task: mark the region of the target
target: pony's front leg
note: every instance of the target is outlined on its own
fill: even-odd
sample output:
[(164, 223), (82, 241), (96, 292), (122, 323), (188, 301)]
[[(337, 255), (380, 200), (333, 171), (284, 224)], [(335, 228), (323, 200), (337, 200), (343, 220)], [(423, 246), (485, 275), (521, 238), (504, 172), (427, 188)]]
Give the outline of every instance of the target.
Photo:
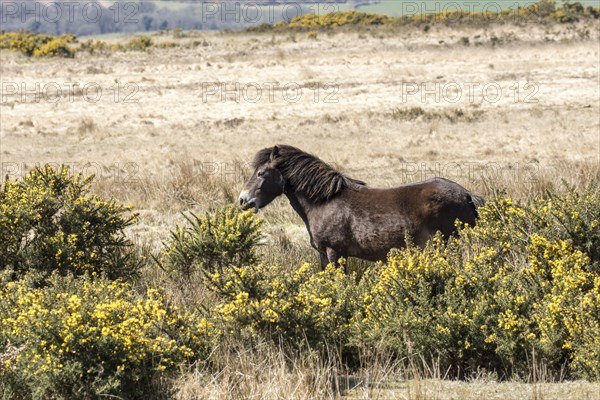
[[(324, 270), (328, 264), (332, 264), (337, 267), (340, 267), (339, 261), (340, 257), (339, 253), (334, 250), (328, 247), (324, 252), (319, 252), (320, 255), (321, 269)], [(344, 268), (345, 273), (347, 273), (347, 265), (345, 263)]]
[(321, 270), (325, 270), (325, 269), (329, 262), (326, 252), (319, 252), (320, 257), (321, 269)]
[(339, 258), (338, 254), (334, 250), (330, 248), (326, 248), (325, 251), (319, 251), (320, 257), (321, 267), (323, 271), (328, 264), (332, 264), (336, 266), (339, 266), (338, 262)]
[[(337, 267), (341, 266), (340, 265), (340, 258), (343, 258), (347, 260), (347, 258), (346, 254), (341, 254), (338, 252), (330, 248), (327, 248), (326, 251), (328, 262), (328, 263), (332, 264)], [(348, 266), (346, 261), (343, 266), (344, 267), (344, 271), (347, 275), (348, 271)]]

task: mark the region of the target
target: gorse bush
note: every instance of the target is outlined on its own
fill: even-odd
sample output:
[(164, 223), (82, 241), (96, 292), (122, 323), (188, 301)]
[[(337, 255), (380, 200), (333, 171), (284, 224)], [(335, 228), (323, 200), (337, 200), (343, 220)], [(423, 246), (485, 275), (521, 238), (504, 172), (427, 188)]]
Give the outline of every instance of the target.
[(59, 38), (55, 38), (34, 50), (33, 55), (37, 57), (57, 57), (70, 58), (74, 57), (76, 50), (68, 45), (68, 43), (63, 39)]
[(365, 296), (363, 314), (357, 321), (357, 327), (367, 342), (385, 346), (401, 355), (417, 354), (440, 358), (441, 368), (457, 375), (469, 375), (482, 367), (508, 377), (530, 370), (532, 356), (555, 372), (568, 365), (568, 373), (598, 380), (600, 370), (599, 311), (597, 300), (600, 292), (597, 264), (598, 232), (600, 197), (596, 187), (581, 195), (571, 191), (562, 197), (554, 196), (529, 206), (515, 205), (507, 198), (490, 202), (480, 209), (480, 219), (475, 227), (462, 230), (461, 237), (446, 244), (438, 237), (421, 250), (412, 246), (391, 254), (388, 263), (380, 270), (372, 270), (366, 278), (371, 281), (370, 290)]
[(590, 263), (587, 268), (589, 272), (600, 273), (600, 190), (591, 186), (582, 194), (571, 188), (566, 195), (558, 196), (549, 192), (549, 200), (538, 200), (534, 206), (525, 211), (525, 215), (531, 215), (531, 221), (528, 225), (530, 230), (550, 239), (562, 239), (570, 241), (575, 249), (582, 251), (590, 258)]
[(81, 43), (77, 51), (84, 51), (93, 54), (108, 55), (115, 51), (119, 49), (119, 45), (109, 44), (105, 41), (99, 40), (94, 40), (90, 39)]
[(124, 50), (139, 51), (145, 51), (153, 45), (153, 42), (151, 38), (147, 36), (139, 36), (131, 39), (123, 48)]
[(382, 15), (365, 13), (354, 11), (348, 11), (346, 12), (341, 12), (327, 13), (322, 15), (312, 14), (308, 14), (293, 18), (289, 23), (283, 22), (278, 23), (275, 27), (283, 27), (304, 29), (307, 28), (333, 28), (345, 26), (374, 26), (394, 23), (395, 18)]
[(90, 39), (78, 44), (77, 36), (70, 34), (56, 35), (28, 32), (30, 31), (20, 31), (18, 32), (4, 32), (0, 33), (0, 49), (5, 49), (19, 52), (27, 56), (42, 57), (54, 57), (73, 58), (79, 51), (83, 51), (93, 54), (107, 55), (119, 51), (146, 51), (152, 47), (167, 48), (179, 46), (177, 43), (169, 42), (163, 42), (155, 43), (149, 36), (138, 36), (131, 38), (127, 43), (110, 43), (100, 40), (94, 40)]
[(15, 398), (97, 398), (101, 397), (146, 398), (152, 391), (153, 378), (156, 374), (175, 370), (184, 362), (190, 362), (207, 354), (212, 334), (212, 324), (195, 314), (165, 304), (163, 297), (157, 290), (149, 289), (139, 295), (130, 284), (87, 275), (78, 278), (53, 274), (42, 288), (38, 287), (37, 280), (26, 276), (20, 281), (11, 281), (6, 273), (2, 273), (0, 285), (0, 345), (13, 349), (12, 356), (4, 357), (0, 370), (0, 390), (12, 392)]
[(66, 167), (58, 170), (48, 167), (35, 169), (21, 181), (4, 181), (0, 194), (0, 392), (18, 398), (96, 398), (104, 396), (138, 397), (145, 398), (152, 393), (156, 375), (171, 373), (199, 358), (204, 358), (211, 347), (212, 323), (199, 313), (169, 305), (160, 291), (150, 288), (137, 292), (133, 285), (125, 280), (137, 274), (140, 263), (123, 231), (135, 218), (125, 216), (129, 209), (89, 194), (89, 187), (93, 178), (70, 174)]
[(256, 218), (251, 209), (241, 213), (237, 207), (228, 207), (200, 217), (192, 213), (185, 218), (190, 222), (188, 226), (180, 227), (171, 232), (170, 241), (166, 243), (159, 262), (162, 268), (169, 272), (181, 274), (189, 278), (194, 271), (213, 272), (229, 265), (245, 265), (254, 263), (256, 259), (256, 248), (261, 239), (260, 227), (262, 222)]
[(11, 270), (17, 274), (35, 270), (48, 274), (54, 271), (79, 275), (88, 272), (104, 273), (111, 278), (133, 276), (140, 266), (140, 261), (123, 230), (134, 222), (136, 216), (128, 216), (130, 209), (109, 201), (105, 201), (89, 193), (92, 178), (71, 174), (67, 168), (57, 169), (47, 166), (34, 169), (21, 181), (5, 181), (0, 191), (0, 270)]
[(354, 276), (347, 276), (341, 267), (328, 266), (325, 270), (316, 273), (308, 263), (288, 271), (274, 265), (257, 264), (248, 266), (238, 267), (232, 266), (207, 276), (207, 286), (217, 295), (219, 300), (215, 307), (216, 315), (223, 329), (231, 334), (241, 334), (243, 338), (270, 339), (278, 343), (282, 342), (289, 347), (301, 347), (305, 345), (322, 349), (325, 347), (347, 342), (351, 320), (357, 308), (359, 296)]
[(56, 56), (65, 57), (73, 57), (76, 51), (76, 48), (69, 46), (77, 41), (76, 36), (71, 34), (66, 34), (58, 36), (43, 34), (37, 34), (25, 31), (17, 32), (2, 32), (0, 35), (0, 49), (6, 49), (20, 52), (28, 56), (45, 57), (52, 57)]

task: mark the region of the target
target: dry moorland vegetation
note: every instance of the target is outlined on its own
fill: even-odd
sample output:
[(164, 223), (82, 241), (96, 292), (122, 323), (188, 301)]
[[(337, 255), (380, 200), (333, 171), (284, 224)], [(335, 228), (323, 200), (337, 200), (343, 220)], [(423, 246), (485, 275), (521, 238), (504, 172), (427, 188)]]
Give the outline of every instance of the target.
[[(597, 21), (589, 23), (515, 26), (505, 25), (462, 29), (434, 26), (426, 32), (408, 29), (395, 32), (323, 33), (311, 40), (306, 33), (266, 34), (192, 33), (183, 38), (157, 36), (154, 40), (179, 41), (184, 47), (95, 55), (81, 54), (73, 59), (32, 59), (3, 51), (2, 158), (5, 174), (21, 175), (33, 165), (42, 163), (71, 164), (77, 171), (97, 174), (96, 184), (102, 193), (131, 204), (142, 213), (141, 229), (145, 232), (160, 230), (182, 210), (201, 209), (230, 201), (237, 195), (247, 172), (244, 166), (258, 149), (277, 143), (289, 143), (312, 153), (374, 186), (394, 185), (435, 175), (452, 177), (474, 191), (489, 194), (484, 177), (522, 199), (564, 179), (573, 182), (595, 176), (598, 158)], [(287, 214), (284, 218), (298, 223), (285, 203), (280, 201), (266, 213)], [(257, 87), (261, 88), (261, 100), (251, 102), (258, 94)]]
[[(131, 49), (131, 38), (105, 39), (91, 51), (78, 51), (69, 58), (32, 58), (2, 49), (1, 175), (20, 179), (37, 164), (68, 165), (75, 172), (94, 173), (93, 194), (128, 205), (138, 214), (136, 222), (108, 225), (107, 232), (123, 230), (136, 249), (130, 258), (119, 258), (117, 274), (136, 275), (133, 285), (144, 301), (127, 292), (133, 290), (102, 277), (97, 287), (86, 282), (107, 268), (88, 254), (79, 254), (75, 238), (62, 238), (72, 252), (59, 259), (53, 246), (53, 263), (41, 266), (5, 258), (2, 266), (29, 265), (52, 283), (49, 294), (38, 288), (41, 277), (30, 275), (2, 292), (3, 299), (16, 299), (31, 286), (31, 302), (20, 311), (51, 309), (56, 298), (69, 311), (71, 294), (96, 306), (80, 337), (95, 337), (92, 328), (100, 322), (112, 330), (111, 317), (140, 321), (140, 326), (120, 327), (125, 341), (138, 329), (143, 333), (130, 354), (83, 370), (71, 363), (72, 372), (87, 374), (91, 397), (104, 393), (127, 397), (135, 387), (161, 388), (153, 394), (181, 398), (328, 398), (342, 394), (350, 398), (442, 399), (459, 398), (597, 398), (600, 387), (592, 382), (551, 383), (566, 378), (598, 379), (597, 370), (579, 376), (598, 358), (598, 343), (588, 333), (597, 331), (598, 314), (580, 314), (584, 304), (597, 313), (597, 253), (587, 247), (597, 235), (597, 184), (600, 178), (599, 20), (591, 18), (567, 23), (436, 24), (396, 26), (392, 29), (278, 29), (259, 32), (163, 32), (150, 38), (154, 45)], [(411, 288), (405, 258), (424, 267), (410, 272), (434, 286), (437, 279), (453, 279), (447, 299), (459, 299), (456, 266), (464, 248), (432, 248), (422, 256), (413, 249), (396, 258), (355, 285), (332, 269), (319, 274), (302, 262), (316, 263), (304, 226), (283, 198), (262, 211), (260, 246), (250, 239), (238, 264), (262, 262), (266, 269), (226, 270), (220, 278), (200, 259), (187, 264), (177, 254), (189, 255), (185, 233), (170, 235), (177, 225), (205, 227), (187, 213), (199, 215), (233, 203), (249, 173), (248, 162), (257, 150), (278, 143), (296, 145), (372, 186), (392, 186), (441, 174), (490, 199), (507, 195), (516, 202), (531, 202), (542, 221), (551, 221), (552, 205), (534, 203), (568, 193), (567, 186), (591, 198), (554, 200), (572, 216), (563, 232), (586, 233), (585, 240), (565, 239), (554, 219), (545, 226), (517, 206), (500, 201), (481, 229), (492, 229), (498, 216), (506, 217), (504, 237), (483, 230), (470, 237), (477, 274), (491, 285), (473, 291), (496, 290), (486, 301), (501, 305), (493, 314), (506, 337), (492, 337), (492, 330), (473, 333), (467, 329), (482, 317), (448, 300), (448, 313), (417, 297), (427, 295), (415, 287), (414, 313), (431, 308), (441, 330), (406, 339), (389, 335), (380, 319), (368, 318), (339, 335), (331, 333), (356, 306), (350, 300), (360, 292), (362, 312), (384, 313), (369, 296)], [(282, 271), (290, 271), (317, 300), (303, 299), (291, 309), (315, 324), (308, 333), (286, 325), (285, 332), (308, 343), (301, 352), (276, 339), (288, 320), (274, 324), (266, 306), (254, 309), (258, 324), (227, 314), (242, 302), (245, 284), (266, 295)], [(69, 397), (70, 383), (53, 359), (44, 382), (33, 375), (0, 387), (6, 399), (25, 392), (28, 382), (43, 382), (38, 393)], [(571, 283), (550, 292), (542, 283), (524, 287), (525, 299), (508, 296), (509, 288), (535, 260), (553, 281), (562, 278)], [(9, 342), (0, 351), (0, 375), (28, 348)], [(328, 296), (345, 300), (323, 320), (317, 307)], [(437, 347), (433, 339), (462, 352), (452, 355), (420, 351)], [(86, 278), (47, 276), (54, 266), (72, 270)], [(123, 376), (123, 364), (157, 372), (151, 375)], [(520, 265), (497, 279), (485, 266)], [(388, 315), (382, 320), (427, 330), (412, 319), (400, 320)], [(92, 249), (118, 249), (107, 234)], [(108, 217), (123, 211), (106, 204), (94, 211)], [(214, 313), (228, 329), (238, 328), (241, 336), (219, 332)], [(478, 355), (470, 354), (461, 334), (480, 341), (472, 344)], [(57, 315), (57, 336), (72, 314)], [(592, 331), (573, 331), (588, 316)], [(235, 225), (253, 233), (252, 217)], [(427, 254), (436, 254), (447, 264), (428, 264)], [(370, 265), (350, 260), (352, 269), (361, 273)], [(520, 226), (528, 226), (527, 245), (519, 241)], [(280, 284), (301, 297), (291, 278)], [(310, 340), (343, 346), (336, 348), (313, 347)], [(115, 343), (107, 342), (98, 348), (98, 358)], [(140, 304), (151, 312), (139, 314), (131, 304)], [(366, 341), (357, 344), (343, 335), (356, 335)], [(164, 326), (149, 325), (166, 314)], [(566, 316), (560, 320), (551, 311), (557, 307)], [(250, 283), (238, 280), (241, 274), (251, 274)], [(452, 377), (475, 381), (470, 383), (444, 380)], [(159, 338), (176, 338), (176, 347)], [(544, 343), (542, 332), (556, 334)], [(52, 380), (64, 386), (53, 393)], [(548, 310), (546, 314), (529, 314), (534, 309)], [(566, 265), (573, 276), (557, 270)], [(453, 313), (473, 320), (454, 320)], [(218, 346), (209, 343), (223, 333)], [(101, 293), (116, 293), (115, 298), (104, 298)], [(502, 250), (507, 242), (518, 250)], [(507, 309), (518, 313), (513, 322)], [(428, 267), (440, 273), (431, 278)], [(393, 303), (404, 311), (409, 305)], [(486, 367), (504, 365), (504, 370)]]

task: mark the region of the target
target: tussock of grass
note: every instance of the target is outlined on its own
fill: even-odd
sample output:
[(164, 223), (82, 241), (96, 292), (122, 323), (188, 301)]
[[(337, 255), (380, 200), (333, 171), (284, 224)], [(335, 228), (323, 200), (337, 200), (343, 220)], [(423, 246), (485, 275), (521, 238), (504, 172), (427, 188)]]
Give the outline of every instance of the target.
[(484, 114), (484, 110), (470, 110), (456, 109), (441, 111), (425, 111), (422, 107), (401, 108), (397, 108), (391, 111), (389, 115), (393, 120), (402, 121), (406, 121), (421, 120), (426, 121), (441, 120), (445, 120), (451, 123), (462, 122), (472, 122), (480, 120)]
[(214, 353), (215, 367), (210, 369), (199, 367), (180, 377), (176, 383), (174, 398), (178, 400), (207, 399), (223, 400), (234, 398), (242, 399), (263, 398), (299, 400), (315, 398), (322, 399), (335, 398), (335, 386), (331, 383), (340, 378), (339, 373), (331, 363), (322, 359), (316, 352), (309, 352), (291, 360), (284, 350), (265, 341), (246, 348), (240, 348), (235, 341), (224, 340)]
[[(191, 209), (209, 210), (235, 202), (247, 170), (242, 163), (202, 163), (187, 156), (171, 161), (171, 166), (162, 173), (145, 173), (139, 170), (131, 174), (131, 178), (116, 182), (112, 180), (99, 180), (94, 183), (96, 192), (111, 197), (121, 199), (139, 209), (153, 209), (165, 212), (178, 212)], [(126, 176), (126, 171), (122, 172)]]

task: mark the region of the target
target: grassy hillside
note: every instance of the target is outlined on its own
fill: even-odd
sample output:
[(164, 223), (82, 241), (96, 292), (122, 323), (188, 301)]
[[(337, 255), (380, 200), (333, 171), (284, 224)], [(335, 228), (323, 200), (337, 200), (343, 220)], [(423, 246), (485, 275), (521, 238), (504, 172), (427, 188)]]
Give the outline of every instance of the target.
[[(456, 10), (450, 9), (429, 12), (419, 9), (409, 15), (396, 16), (389, 12), (372, 13), (353, 10), (349, 11), (320, 14), (306, 14), (295, 18), (287, 22), (280, 22), (271, 26), (263, 26), (256, 28), (250, 28), (250, 30), (307, 30), (311, 29), (326, 30), (343, 28), (350, 29), (366, 29), (370, 27), (380, 29), (392, 29), (407, 26), (425, 27), (429, 29), (431, 25), (440, 24), (456, 26), (485, 26), (491, 24), (530, 24), (569, 23), (576, 22), (582, 19), (600, 19), (600, 7), (589, 6), (585, 7), (579, 3), (572, 3), (558, 4), (551, 0), (543, 0), (520, 8), (502, 10), (494, 9), (488, 10), (460, 9)], [(385, 2), (381, 7), (391, 10), (393, 2)]]
[[(470, 10), (475, 12), (492, 11), (496, 12), (502, 9), (510, 9), (514, 10), (518, 7), (526, 7), (531, 5), (536, 1), (509, 1), (487, 2), (460, 3), (450, 2), (440, 2), (431, 4), (423, 3), (416, 3), (412, 1), (394, 0), (380, 0), (366, 2), (357, 6), (357, 11), (368, 13), (382, 14), (395, 17), (425, 13), (434, 13), (449, 10), (461, 10), (466, 11)], [(585, 7), (598, 7), (598, 3), (592, 0), (584, 0), (579, 2)], [(564, 1), (557, 1), (558, 6), (564, 4)]]

